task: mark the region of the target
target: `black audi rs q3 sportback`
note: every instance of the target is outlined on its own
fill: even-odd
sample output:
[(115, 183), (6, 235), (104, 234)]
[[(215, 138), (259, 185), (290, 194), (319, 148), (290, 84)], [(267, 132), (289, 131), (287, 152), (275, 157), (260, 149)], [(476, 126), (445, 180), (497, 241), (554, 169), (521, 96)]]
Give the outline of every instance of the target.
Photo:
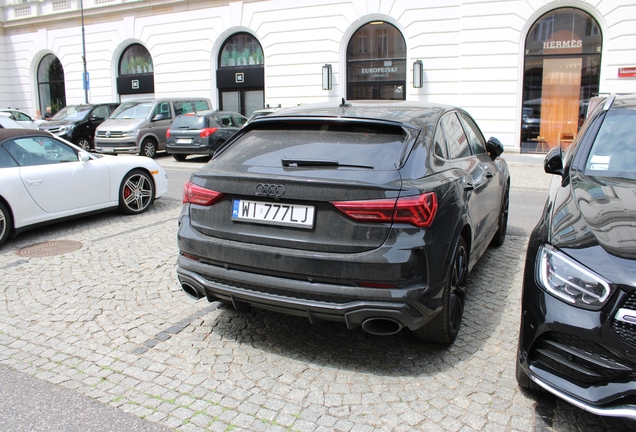
[(205, 298), (238, 308), (251, 306), (308, 318), (312, 322), (327, 320), (344, 322), (349, 329), (360, 326), (371, 334), (390, 335), (406, 327), (419, 339), (444, 344), (452, 343), (458, 334), (463, 313), (467, 275), (490, 244), (501, 245), (506, 235), (510, 179), (506, 162), (500, 156), (504, 147), (494, 138), (486, 141), (474, 120), (462, 108), (417, 102), (361, 101), (329, 103), (283, 109), (249, 123), (216, 151), (212, 159), (191, 177), (185, 188), (178, 232), (178, 278), (185, 292), (195, 298)]

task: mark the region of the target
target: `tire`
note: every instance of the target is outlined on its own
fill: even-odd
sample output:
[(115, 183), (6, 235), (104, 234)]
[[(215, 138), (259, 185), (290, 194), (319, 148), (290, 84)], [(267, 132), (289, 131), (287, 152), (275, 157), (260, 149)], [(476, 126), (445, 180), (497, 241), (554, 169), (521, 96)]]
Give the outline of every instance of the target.
[(12, 228), (12, 218), (11, 214), (6, 206), (0, 201), (0, 246), (2, 246), (5, 242), (9, 236), (10, 232)]
[(516, 367), (515, 371), (516, 379), (518, 383), (519, 387), (533, 391), (540, 392), (546, 392), (543, 388), (537, 384), (525, 373), (518, 360), (516, 362)]
[(500, 246), (504, 243), (506, 235), (507, 229), (508, 218), (509, 210), (509, 184), (507, 184), (502, 199), (499, 218), (498, 223), (498, 229), (495, 235), (491, 241), (490, 245), (496, 247)]
[(187, 156), (186, 154), (172, 154), (173, 158), (177, 161), (185, 161), (185, 160)]
[(154, 200), (155, 190), (155, 185), (150, 175), (143, 171), (139, 170), (131, 170), (124, 178), (119, 189), (120, 193), (119, 202), (119, 207), (120, 211), (126, 214), (138, 214), (147, 210)]
[(147, 138), (142, 141), (140, 152), (140, 156), (145, 156), (150, 158), (154, 158), (156, 156), (157, 150), (157, 146), (155, 142), (151, 139)]
[(459, 237), (455, 250), (452, 262), (448, 272), (442, 298), (443, 306), (441, 311), (428, 323), (424, 326), (413, 331), (414, 336), (419, 339), (429, 342), (441, 344), (451, 344), (457, 336), (460, 328), (463, 314), (465, 298), (465, 288), (468, 272), (468, 252), (464, 237)]
[(77, 141), (76, 145), (86, 151), (91, 151), (92, 145), (92, 143), (90, 139), (86, 137), (80, 137)]

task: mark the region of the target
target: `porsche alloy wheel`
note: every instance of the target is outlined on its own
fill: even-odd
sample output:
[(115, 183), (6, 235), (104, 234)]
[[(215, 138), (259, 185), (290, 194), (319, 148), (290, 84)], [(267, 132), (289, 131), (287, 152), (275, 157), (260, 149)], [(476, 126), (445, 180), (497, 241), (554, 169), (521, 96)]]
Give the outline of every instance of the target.
[(414, 335), (419, 339), (434, 343), (445, 344), (451, 344), (456, 338), (460, 328), (463, 315), (465, 296), (465, 286), (468, 273), (468, 253), (465, 241), (462, 237), (459, 237), (454, 256), (448, 275), (442, 298), (442, 309), (428, 324), (414, 331)]
[(6, 206), (0, 201), (0, 246), (5, 242), (9, 235), (11, 227), (11, 215), (8, 210)]
[(128, 214), (136, 214), (144, 212), (154, 201), (155, 189), (154, 183), (150, 175), (143, 171), (139, 170), (133, 170), (126, 175), (120, 187), (120, 192), (119, 207), (122, 212)]

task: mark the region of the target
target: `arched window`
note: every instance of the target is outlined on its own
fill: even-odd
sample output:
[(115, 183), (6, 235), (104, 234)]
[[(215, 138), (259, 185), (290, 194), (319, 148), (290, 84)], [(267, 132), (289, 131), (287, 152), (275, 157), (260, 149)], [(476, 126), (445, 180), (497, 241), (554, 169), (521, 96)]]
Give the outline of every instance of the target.
[(405, 40), (400, 31), (392, 25), (384, 22), (372, 22), (363, 26), (355, 32), (348, 44), (347, 53), (347, 99), (386, 99), (405, 100), (406, 72), (406, 45)]
[(248, 33), (236, 33), (225, 41), (219, 53), (217, 76), (217, 82), (219, 93), (219, 100), (221, 109), (236, 112), (248, 117), (256, 110), (264, 107), (264, 53), (258, 40)]
[(560, 8), (543, 15), (531, 28), (526, 38), (525, 51), (521, 140), (521, 152), (545, 152), (559, 144), (564, 148), (571, 144), (586, 115), (589, 99), (599, 93), (602, 36), (598, 25), (594, 19), (587, 13), (575, 8)]
[(43, 115), (46, 111), (46, 107), (50, 107), (53, 115), (62, 108), (66, 106), (64, 75), (64, 71), (61, 63), (56, 56), (52, 54), (47, 54), (41, 61), (38, 67), (37, 78), (38, 76), (39, 107)]
[(263, 52), (259, 43), (252, 35), (245, 33), (238, 33), (228, 39), (223, 46), (220, 53), (219, 64), (221, 68), (227, 67), (262, 65), (264, 61)]
[(119, 75), (133, 75), (145, 73), (154, 73), (152, 57), (146, 48), (139, 44), (133, 44), (124, 51), (120, 59), (119, 70)]
[(118, 93), (121, 95), (134, 95), (134, 97), (138, 97), (142, 95), (150, 95), (154, 94), (154, 67), (152, 57), (146, 48), (139, 44), (133, 44), (125, 49), (119, 60), (118, 75), (117, 81)]

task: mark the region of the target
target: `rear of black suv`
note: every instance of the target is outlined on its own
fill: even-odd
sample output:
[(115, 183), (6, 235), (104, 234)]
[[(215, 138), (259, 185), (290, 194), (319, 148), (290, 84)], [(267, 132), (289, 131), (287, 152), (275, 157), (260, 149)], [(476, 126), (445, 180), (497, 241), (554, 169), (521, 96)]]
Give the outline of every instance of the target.
[[(364, 213), (387, 211), (381, 207), (400, 195), (401, 185), (398, 156), (412, 139), (401, 127), (372, 124), (340, 124), (321, 121), (311, 124), (292, 122), (257, 125), (225, 150), (207, 166), (193, 176), (186, 189), (178, 236), (180, 250), (178, 276), (186, 291), (196, 297), (206, 295), (209, 300), (220, 300), (238, 307), (245, 304), (307, 317), (312, 321), (327, 320), (345, 321), (349, 327), (359, 326), (368, 318), (380, 316), (395, 324), (389, 327), (396, 331), (403, 325), (416, 328), (423, 323), (429, 311), (419, 300), (429, 288), (427, 275), (420, 263), (424, 257), (413, 252), (414, 245), (422, 241), (407, 233), (421, 233), (421, 228), (412, 226), (398, 228), (389, 223), (366, 222)], [(363, 214), (357, 221), (346, 216), (347, 211)], [(355, 208), (358, 201), (368, 202), (369, 208)], [(347, 161), (347, 166), (333, 166), (334, 160)]]
[[(486, 218), (502, 209), (499, 183), (481, 187), (478, 195), (466, 186), (466, 174), (458, 175), (459, 168), (434, 154), (433, 137), (443, 115), (456, 119), (456, 108), (423, 105), (363, 103), (291, 108), (251, 122), (216, 152), (208, 164), (193, 174), (184, 189), (184, 200), (177, 237), (179, 250), (177, 274), (182, 287), (191, 297), (219, 301), (237, 308), (252, 306), (307, 318), (312, 322), (324, 320), (345, 322), (348, 328), (361, 327), (370, 334), (389, 335), (408, 327), (419, 339), (446, 344), (454, 341), (462, 318), (465, 277), (497, 230), (499, 218)], [(507, 182), (506, 172), (496, 173), (490, 155), (468, 156), (456, 163), (462, 166), (488, 165), (493, 178)], [(484, 231), (480, 245), (468, 221), (471, 214)], [(465, 200), (481, 198), (479, 208), (472, 208)]]

